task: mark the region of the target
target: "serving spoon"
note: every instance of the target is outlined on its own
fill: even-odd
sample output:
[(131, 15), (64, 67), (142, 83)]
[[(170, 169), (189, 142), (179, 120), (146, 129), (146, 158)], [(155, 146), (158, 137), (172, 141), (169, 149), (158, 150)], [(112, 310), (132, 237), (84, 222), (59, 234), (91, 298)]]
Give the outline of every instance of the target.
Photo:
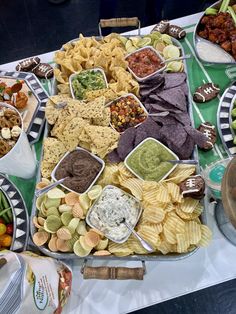
[(160, 63), (162, 64), (165, 63), (163, 64), (174, 61), (178, 61), (188, 59), (192, 57), (192, 55), (191, 54), (187, 54), (187, 55), (179, 57), (171, 58), (165, 60)]
[(198, 164), (198, 160), (164, 160), (167, 162), (174, 164), (185, 164), (196, 165)]
[(121, 222), (121, 223), (125, 223), (124, 224), (130, 232), (132, 232), (135, 237), (139, 240), (141, 244), (144, 248), (146, 250), (150, 253), (154, 252), (155, 250), (152, 246), (137, 233), (126, 221), (124, 217)]
[(66, 177), (61, 179), (57, 181), (56, 181), (53, 183), (41, 189), (39, 189), (35, 191), (35, 195), (36, 197), (40, 197), (42, 195), (46, 193), (52, 189), (63, 183), (67, 178), (68, 178), (70, 177)]

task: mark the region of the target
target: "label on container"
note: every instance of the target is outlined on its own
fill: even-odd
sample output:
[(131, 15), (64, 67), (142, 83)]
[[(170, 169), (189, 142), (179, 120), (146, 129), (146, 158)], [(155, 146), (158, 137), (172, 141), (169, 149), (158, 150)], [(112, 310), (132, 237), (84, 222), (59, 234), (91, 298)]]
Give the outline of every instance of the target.
[(212, 182), (218, 184), (220, 184), (222, 180), (224, 173), (226, 169), (224, 165), (216, 165), (209, 173), (209, 177)]

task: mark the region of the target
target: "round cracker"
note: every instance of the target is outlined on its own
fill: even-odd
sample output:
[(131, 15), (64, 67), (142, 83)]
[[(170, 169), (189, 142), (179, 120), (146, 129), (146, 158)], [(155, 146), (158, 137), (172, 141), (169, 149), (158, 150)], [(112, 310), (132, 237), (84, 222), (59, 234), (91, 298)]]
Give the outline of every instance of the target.
[(50, 241), (48, 243), (48, 248), (51, 250), (49, 251), (56, 252), (58, 251), (57, 244), (57, 239), (59, 238), (55, 237), (51, 237)]
[(67, 205), (71, 205), (72, 206), (79, 202), (79, 195), (77, 193), (73, 192), (70, 192), (66, 194), (65, 197), (65, 202)]
[(65, 240), (59, 239), (59, 237), (56, 241), (56, 245), (58, 250), (62, 252), (68, 252), (70, 251), (70, 247), (67, 241)]
[(83, 209), (80, 204), (81, 203), (78, 203), (74, 204), (74, 205), (72, 209), (72, 215), (76, 218), (84, 219), (85, 218), (84, 214)]
[(100, 250), (95, 252), (92, 254), (95, 256), (107, 256), (112, 254), (107, 250)]
[(72, 237), (70, 230), (66, 227), (61, 227), (61, 228), (57, 230), (57, 237), (62, 240), (70, 240)]
[(99, 237), (98, 233), (95, 232), (91, 230), (85, 234), (85, 241), (87, 245), (91, 247), (94, 247), (99, 243), (100, 239), (100, 235)]
[(73, 248), (73, 250), (76, 255), (80, 257), (84, 257), (88, 255), (89, 255), (90, 251), (91, 253), (91, 249), (89, 250), (85, 250), (81, 245), (80, 241), (78, 240), (74, 243)]
[(45, 232), (47, 231), (42, 230), (37, 232), (33, 235), (33, 241), (37, 246), (41, 246), (45, 244), (48, 241), (49, 237), (49, 233)]

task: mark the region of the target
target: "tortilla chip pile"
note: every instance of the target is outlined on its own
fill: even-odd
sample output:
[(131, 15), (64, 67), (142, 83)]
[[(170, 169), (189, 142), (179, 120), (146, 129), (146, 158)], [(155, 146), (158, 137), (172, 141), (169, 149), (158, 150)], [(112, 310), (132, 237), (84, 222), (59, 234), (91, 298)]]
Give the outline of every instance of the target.
[[(52, 171), (56, 165), (66, 152), (74, 150), (78, 146), (82, 147), (103, 158), (110, 152), (116, 148), (120, 134), (109, 127), (110, 119), (110, 112), (109, 108), (105, 108), (105, 97), (103, 96), (97, 98), (93, 101), (87, 103), (72, 99), (67, 96), (59, 95), (57, 96), (53, 96), (48, 100), (46, 108), (46, 120), (52, 125), (51, 136), (54, 137), (45, 138), (43, 147), (44, 149), (44, 156), (41, 167), (42, 177), (49, 178)], [(63, 107), (60, 108), (61, 103)]]
[[(33, 237), (35, 244), (40, 245), (47, 245), (50, 250), (54, 252), (73, 252), (79, 256), (83, 257), (91, 253), (99, 256), (113, 254), (117, 256), (126, 256), (132, 254), (146, 254), (148, 253), (141, 245), (138, 240), (131, 235), (125, 243), (119, 244), (113, 242), (104, 237), (102, 233), (87, 226), (84, 220), (88, 210), (101, 193), (104, 186), (112, 184), (121, 188), (134, 196), (142, 202), (143, 211), (138, 224), (135, 229), (140, 235), (154, 247), (156, 252), (161, 254), (176, 253), (183, 253), (188, 252), (199, 246), (206, 246), (211, 239), (212, 234), (209, 228), (201, 223), (199, 217), (202, 213), (203, 207), (199, 201), (189, 197), (183, 198), (180, 192), (179, 184), (195, 172), (195, 166), (187, 165), (178, 165), (168, 179), (159, 183), (143, 181), (135, 178), (127, 169), (122, 162), (118, 164), (107, 164), (101, 178), (98, 182), (88, 193), (80, 195), (72, 192), (67, 193), (57, 188), (50, 191), (45, 195), (38, 198), (36, 204), (39, 211), (37, 216), (33, 221), (35, 226), (38, 230)], [(39, 184), (38, 189), (50, 184), (48, 180), (43, 179)]]
[[(126, 51), (124, 48), (122, 43), (116, 38), (117, 34), (112, 34), (98, 41), (93, 37), (84, 37), (80, 35), (79, 40), (73, 43), (68, 43), (63, 46), (64, 50), (56, 52), (54, 60), (61, 68), (54, 68), (54, 76), (59, 83), (58, 86), (59, 91), (64, 94), (70, 94), (69, 87), (69, 77), (72, 73), (79, 72), (85, 69), (89, 69), (95, 67), (102, 67), (106, 75), (108, 83), (108, 90), (109, 90), (118, 95), (130, 92), (138, 95), (139, 91), (139, 85), (137, 81), (133, 79), (131, 74), (127, 70), (127, 61), (125, 61), (125, 55)], [(92, 93), (88, 93), (88, 98), (91, 100)], [(108, 91), (104, 90), (105, 94)]]

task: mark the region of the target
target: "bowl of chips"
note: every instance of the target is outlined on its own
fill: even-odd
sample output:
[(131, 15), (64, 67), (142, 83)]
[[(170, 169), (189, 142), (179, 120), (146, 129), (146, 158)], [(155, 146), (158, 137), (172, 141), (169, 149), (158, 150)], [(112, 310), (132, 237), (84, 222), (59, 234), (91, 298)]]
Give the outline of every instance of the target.
[(167, 161), (170, 160), (179, 160), (179, 157), (163, 144), (159, 141), (153, 138), (149, 137), (144, 140), (129, 153), (124, 162), (126, 167), (136, 176), (140, 179), (147, 181), (155, 181), (157, 182), (163, 180), (176, 168), (177, 164), (173, 164)]
[(105, 89), (108, 85), (105, 73), (103, 69), (98, 67), (90, 69), (84, 70), (80, 72), (71, 74), (69, 78), (70, 90), (71, 94), (73, 98), (82, 100), (85, 96), (85, 93), (88, 91)]
[(105, 164), (103, 160), (95, 155), (84, 149), (79, 147), (77, 147), (74, 151), (66, 153), (59, 162), (56, 166), (52, 172), (51, 177), (55, 181), (66, 178), (61, 186), (70, 191), (75, 192), (80, 194), (88, 192), (98, 179), (104, 170)]
[(151, 46), (147, 46), (142, 48), (136, 50), (136, 51), (131, 53), (126, 56), (126, 61), (128, 61), (128, 69), (133, 76), (134, 76), (137, 81), (141, 82), (151, 78), (152, 77), (159, 73), (164, 71), (166, 67), (165, 62), (165, 60), (158, 51)]

